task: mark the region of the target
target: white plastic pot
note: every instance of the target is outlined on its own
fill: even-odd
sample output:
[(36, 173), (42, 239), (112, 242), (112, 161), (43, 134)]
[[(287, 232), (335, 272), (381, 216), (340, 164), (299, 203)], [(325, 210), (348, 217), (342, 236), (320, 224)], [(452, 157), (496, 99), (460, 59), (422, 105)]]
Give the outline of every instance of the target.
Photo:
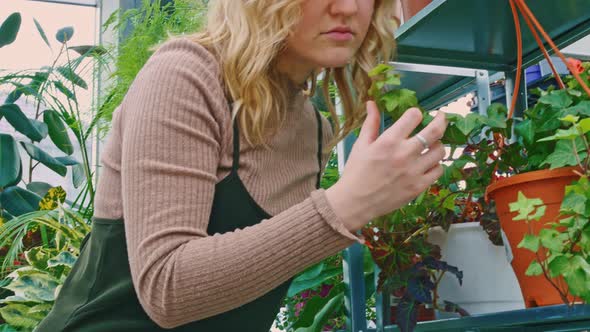
[(481, 314), (521, 309), (525, 307), (519, 285), (512, 268), (507, 258), (504, 246), (496, 246), (491, 243), (486, 233), (478, 223), (453, 224), (447, 233), (439, 227), (429, 230), (429, 242), (439, 245), (442, 251), (442, 259), (451, 265), (456, 266), (463, 272), (463, 286), (459, 285), (457, 278), (449, 273), (445, 274), (439, 285), (438, 290), (441, 300), (446, 300), (456, 303), (472, 314)]

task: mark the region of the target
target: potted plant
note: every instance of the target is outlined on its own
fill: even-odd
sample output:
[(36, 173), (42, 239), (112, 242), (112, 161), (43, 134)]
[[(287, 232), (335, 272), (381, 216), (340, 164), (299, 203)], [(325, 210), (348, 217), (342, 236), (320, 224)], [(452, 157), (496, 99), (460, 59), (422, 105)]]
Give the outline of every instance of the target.
[[(545, 91), (538, 90), (539, 99), (537, 104), (524, 112), (524, 119), (513, 127), (520, 138), (502, 147), (501, 157), (496, 162), (499, 172), (511, 175), (492, 184), (488, 189), (489, 197), (497, 202), (498, 214), (511, 245), (514, 256), (513, 266), (521, 283), (527, 306), (547, 305), (563, 302), (565, 298), (553, 289), (550, 281), (538, 276), (534, 271), (538, 262), (546, 258), (541, 252), (537, 258), (536, 246), (532, 246), (525, 241), (535, 234), (546, 233), (546, 229), (552, 228), (561, 211), (567, 210), (566, 187), (573, 182), (589, 176), (590, 152), (588, 146), (590, 126), (590, 97), (583, 92), (581, 86), (572, 76), (565, 79), (568, 88), (559, 90), (551, 88)], [(538, 222), (524, 223), (513, 222), (519, 209), (509, 207), (519, 199), (519, 192), (525, 197), (540, 198), (545, 208), (542, 218)], [(575, 62), (577, 73), (586, 83), (590, 80), (590, 63)], [(527, 249), (535, 249), (532, 253)]]
[[(466, 115), (447, 114), (449, 125), (442, 142), (451, 148), (444, 174), (439, 181), (407, 206), (375, 220), (362, 231), (375, 262), (381, 269), (379, 280), (379, 290), (396, 295), (400, 300), (397, 310), (398, 325), (404, 330), (411, 330), (415, 324), (418, 304), (426, 304), (439, 310), (466, 313), (456, 302), (440, 301), (441, 285), (451, 282), (456, 290), (447, 293), (444, 298), (453, 300), (457, 289), (467, 274), (459, 271), (463, 269), (463, 259), (456, 259), (457, 268), (445, 260), (457, 258), (446, 255), (444, 260), (439, 245), (446, 246), (446, 241), (439, 236), (437, 242), (436, 228), (446, 232), (454, 225), (474, 225), (480, 237), (488, 237), (494, 245), (502, 245), (501, 232), (492, 205), (486, 204), (483, 199), (494, 165), (488, 162), (490, 156), (494, 151), (493, 141), (483, 136), (483, 132), (496, 132), (508, 135), (505, 107), (493, 105), (486, 116), (475, 114)], [(477, 292), (481, 297), (477, 300), (457, 297), (464, 302), (483, 302), (498, 301), (511, 304), (514, 308), (522, 307), (522, 299), (514, 296), (514, 291), (518, 292), (518, 287), (501, 247), (494, 251), (485, 246), (481, 253), (491, 252), (491, 257), (475, 257), (469, 271), (475, 277), (470, 279), (470, 288), (464, 293), (468, 295), (472, 289), (506, 289), (506, 292), (496, 292), (495, 297)], [(374, 83), (369, 94), (376, 100), (381, 110), (395, 121), (409, 108), (418, 105), (414, 92), (406, 89), (399, 89), (400, 79), (391, 66), (381, 64), (370, 73)], [(486, 275), (477, 274), (482, 265), (505, 272), (504, 279), (490, 273)], [(433, 119), (426, 113), (422, 124), (417, 131), (424, 127)], [(474, 307), (478, 313), (497, 310), (489, 307)], [(460, 147), (464, 151), (455, 156)]]
[[(491, 184), (487, 190), (488, 197), (495, 201), (502, 226), (506, 233), (514, 256), (512, 264), (520, 283), (527, 306), (549, 305), (574, 300), (562, 296), (552, 285), (551, 276), (545, 266), (539, 263), (549, 259), (546, 252), (537, 252), (534, 241), (528, 242), (534, 234), (547, 234), (552, 225), (558, 219), (560, 207), (567, 206), (566, 186), (588, 175), (588, 126), (590, 111), (589, 65), (573, 60), (566, 59), (536, 19), (524, 1), (520, 0), (510, 0), (518, 41), (521, 35), (518, 11), (522, 14), (540, 48), (554, 70), (552, 61), (545, 49), (539, 34), (543, 37), (561, 59), (566, 64), (572, 75), (567, 77), (565, 81), (553, 70), (559, 90), (551, 87), (544, 91), (539, 89), (532, 92), (539, 96), (538, 103), (524, 112), (524, 116), (516, 121), (512, 120), (517, 98), (513, 99), (508, 118), (507, 126), (519, 135), (512, 139), (506, 135), (495, 135), (494, 139), (497, 149), (493, 157), (495, 166), (493, 175), (504, 177)], [(540, 198), (544, 207), (538, 211), (538, 215), (530, 216), (536, 222), (522, 223), (514, 219), (527, 219), (528, 211), (518, 209), (523, 197)], [(520, 41), (517, 45), (517, 76), (522, 74), (522, 46)], [(518, 96), (519, 83), (515, 84), (513, 96)], [(545, 278), (537, 275), (539, 265), (542, 269)], [(568, 282), (557, 279), (558, 284)], [(534, 200), (535, 207), (541, 201)]]
[[(105, 28), (125, 29), (129, 19), (134, 29), (120, 48), (119, 54), (115, 60), (118, 69), (111, 76), (116, 82), (89, 121), (83, 121), (77, 97), (78, 89), (86, 89), (87, 85), (83, 78), (84, 70), (99, 70), (103, 67), (88, 65), (89, 60), (95, 65), (109, 64), (110, 54), (102, 46), (70, 46), (69, 42), (75, 30), (70, 27), (62, 28), (54, 35), (60, 46), (54, 65), (34, 70), (13, 73), (1, 71), (0, 84), (13, 89), (0, 108), (0, 120), (5, 118), (14, 129), (26, 138), (21, 140), (15, 135), (0, 133), (0, 223), (0, 257), (3, 261), (2, 272), (0, 282), (0, 315), (21, 331), (28, 331), (50, 310), (54, 297), (47, 295), (47, 291), (58, 290), (79, 251), (83, 239), (90, 229), (90, 220), (92, 216), (94, 191), (92, 167), (86, 146), (92, 132), (107, 121), (131, 82), (151, 53), (150, 48), (167, 36), (168, 32), (179, 33), (192, 31), (202, 21), (203, 3), (183, 0), (175, 2), (176, 11), (170, 10), (172, 5), (162, 6), (160, 1), (144, 1), (141, 8), (113, 14), (105, 24)], [(75, 188), (83, 187), (80, 193), (73, 201), (65, 200), (65, 193), (59, 186), (33, 181), (33, 172), (40, 163), (64, 177), (70, 170)], [(0, 48), (15, 41), (21, 23), (21, 14), (13, 13), (0, 27)], [(42, 298), (22, 297), (23, 282), (41, 284), (51, 280), (51, 288), (42, 293)], [(17, 104), (25, 98), (35, 103), (36, 112), (34, 118), (28, 118)], [(50, 141), (65, 155), (54, 156), (42, 150), (37, 143), (42, 140)], [(77, 162), (73, 156), (75, 142), (79, 146), (83, 161)], [(44, 42), (50, 47), (49, 39), (39, 24), (34, 22)], [(21, 151), (32, 158), (27, 168), (22, 162)], [(0, 330), (11, 331), (11, 325), (0, 325)], [(25, 294), (37, 294), (38, 290), (27, 289)], [(29, 275), (34, 270), (34, 280)], [(31, 320), (22, 320), (28, 316)]]

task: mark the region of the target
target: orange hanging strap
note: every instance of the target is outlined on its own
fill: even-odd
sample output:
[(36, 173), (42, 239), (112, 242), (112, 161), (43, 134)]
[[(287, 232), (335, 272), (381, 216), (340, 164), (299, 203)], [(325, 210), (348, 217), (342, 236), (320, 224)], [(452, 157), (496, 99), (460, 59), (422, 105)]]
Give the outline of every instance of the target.
[(515, 110), (517, 100), (520, 86), (522, 71), (522, 59), (523, 55), (522, 42), (522, 34), (517, 10), (515, 6), (515, 0), (510, 0), (510, 4), (512, 12), (515, 27), (517, 43), (517, 64), (516, 79), (514, 83), (514, 90), (512, 96), (512, 100), (509, 113), (508, 115), (508, 119), (511, 119)]
[[(550, 67), (557, 82), (560, 90), (566, 88), (560, 76), (557, 71), (551, 58), (544, 46), (544, 45), (535, 28), (531, 20), (527, 15), (523, 15), (525, 21), (533, 35), (537, 44), (542, 52)], [(517, 6), (518, 4), (520, 9), (520, 6), (517, 1)]]
[[(517, 43), (517, 68), (516, 79), (514, 83), (514, 88), (509, 112), (508, 119), (512, 118), (515, 109), (521, 82), (522, 68), (522, 56), (523, 52), (522, 47), (522, 36), (520, 24), (517, 11), (514, 0), (509, 0), (512, 12), (515, 28)], [(498, 145), (497, 156), (495, 156), (495, 160), (499, 160), (502, 154), (504, 143), (504, 137), (501, 135), (494, 135), (494, 142)], [(497, 180), (495, 176), (498, 170), (498, 163), (495, 164), (491, 177), (490, 185), (495, 183)], [(488, 200), (487, 189), (484, 198), (487, 203)]]
[[(517, 41), (517, 71), (516, 80), (514, 87), (513, 96), (508, 116), (508, 120), (512, 118), (515, 110), (520, 85), (521, 77), (523, 71), (522, 64), (522, 57), (523, 53), (522, 46), (522, 34), (516, 6), (524, 18), (526, 23), (529, 27), (540, 49), (547, 60), (556, 79), (560, 89), (566, 88), (565, 86), (539, 36), (537, 29), (543, 37), (563, 62), (587, 94), (590, 96), (590, 89), (580, 76), (574, 65), (568, 61), (542, 27), (527, 5), (524, 0), (509, 0), (513, 16)], [(496, 161), (500, 158), (504, 144), (503, 143), (504, 139), (500, 134), (499, 137), (494, 137), (498, 146), (498, 155)], [(492, 175), (491, 185), (496, 182), (495, 175), (498, 169), (498, 164), (496, 164)], [(488, 200), (486, 191), (485, 199)]]
[(529, 8), (526, 4), (524, 0), (516, 0), (524, 17), (528, 16), (538, 30), (555, 52), (560, 58), (587, 94), (590, 96), (590, 89), (586, 83), (582, 79), (574, 66), (570, 62), (566, 60), (565, 56), (562, 54), (553, 41), (545, 31), (540, 24), (536, 18), (532, 13)]

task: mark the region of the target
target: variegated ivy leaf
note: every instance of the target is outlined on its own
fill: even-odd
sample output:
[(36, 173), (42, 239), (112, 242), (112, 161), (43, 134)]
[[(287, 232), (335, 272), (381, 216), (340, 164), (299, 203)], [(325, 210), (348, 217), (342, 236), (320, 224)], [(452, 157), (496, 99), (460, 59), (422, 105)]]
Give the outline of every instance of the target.
[(72, 268), (77, 259), (74, 255), (69, 252), (65, 251), (59, 253), (56, 257), (49, 259), (47, 262), (48, 267), (52, 267), (63, 266), (67, 267)]
[[(546, 158), (540, 166), (542, 166), (547, 164), (551, 165), (550, 169), (560, 168), (558, 167), (574, 166), (578, 165), (578, 160), (576, 156), (576, 151), (574, 151), (574, 146), (573, 141), (567, 140), (559, 140), (556, 144), (555, 151)], [(580, 160), (585, 160), (587, 157), (587, 152), (585, 152), (585, 146), (583, 140), (579, 137), (575, 139), (576, 149)]]
[(516, 212), (519, 214), (512, 220), (539, 220), (543, 216), (545, 212), (545, 208), (544, 204), (542, 200), (537, 198), (530, 199), (525, 196), (520, 190), (519, 192), (517, 201), (509, 204), (510, 210), (512, 212)]
[(43, 302), (55, 300), (54, 291), (57, 286), (58, 286), (59, 282), (45, 272), (39, 272), (22, 276), (13, 280), (8, 286), (3, 287), (14, 292), (16, 297), (17, 296), (28, 299), (31, 302), (43, 303)]
[(9, 324), (16, 328), (20, 331), (26, 331), (35, 327), (43, 319), (45, 315), (39, 312), (35, 313), (30, 313), (30, 307), (23, 304), (10, 304), (0, 309), (0, 313), (5, 321)]

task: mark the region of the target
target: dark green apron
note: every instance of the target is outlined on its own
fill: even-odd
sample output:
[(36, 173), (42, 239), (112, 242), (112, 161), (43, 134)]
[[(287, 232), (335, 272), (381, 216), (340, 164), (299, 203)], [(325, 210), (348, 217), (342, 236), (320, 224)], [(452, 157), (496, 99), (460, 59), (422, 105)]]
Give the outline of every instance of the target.
[[(164, 329), (155, 324), (147, 315), (140, 304), (133, 286), (128, 260), (123, 220), (115, 220), (94, 218), (91, 235), (86, 237), (82, 243), (79, 257), (61, 290), (49, 315), (40, 324), (34, 332), (154, 332), (158, 331), (213, 332), (240, 331), (267, 332), (272, 325), (291, 282), (289, 280), (256, 300), (224, 313), (172, 329)], [(212, 209), (207, 231), (209, 235), (228, 232), (254, 225), (271, 217), (254, 200), (248, 192), (238, 175), (239, 155), (239, 135), (237, 121), (234, 125), (233, 154), (232, 172), (216, 185)], [(320, 166), (315, 187), (319, 187), (321, 168), (322, 134), (321, 115), (316, 111), (318, 126), (318, 162)]]

